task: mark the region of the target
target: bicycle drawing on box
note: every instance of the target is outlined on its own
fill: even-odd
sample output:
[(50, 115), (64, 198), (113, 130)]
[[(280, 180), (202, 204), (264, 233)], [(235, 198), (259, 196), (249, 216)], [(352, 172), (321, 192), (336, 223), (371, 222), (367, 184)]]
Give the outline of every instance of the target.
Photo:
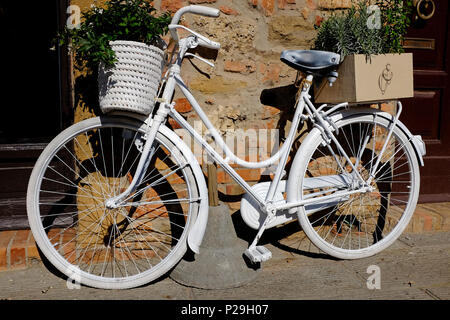
[[(328, 77), (332, 81), (341, 57), (337, 54), (323, 51), (287, 50), (282, 52), (280, 59), (303, 74), (291, 127), (285, 141), (276, 154), (262, 162), (248, 162), (236, 157), (225, 143), (182, 80), (180, 72), (183, 59), (190, 56), (208, 62), (186, 51), (199, 46), (219, 50), (221, 45), (177, 23), (184, 13), (218, 17), (218, 9), (200, 6), (187, 6), (179, 10), (173, 17), (169, 30), (178, 45), (171, 63), (160, 87), (161, 91), (153, 115), (127, 111), (111, 112), (107, 115), (84, 120), (67, 128), (50, 142), (36, 163), (29, 182), (27, 200), (29, 222), (35, 239), (44, 256), (59, 270), (69, 277), (76, 275), (79, 282), (88, 286), (110, 289), (119, 289), (135, 287), (159, 278), (173, 268), (189, 248), (198, 254), (208, 217), (208, 192), (203, 173), (190, 148), (165, 123), (168, 115), (177, 121), (246, 192), (242, 200), (241, 211), (244, 221), (259, 232), (244, 254), (253, 262), (265, 261), (271, 257), (270, 251), (257, 243), (265, 230), (298, 218), (301, 227), (312, 243), (325, 253), (341, 259), (353, 259), (371, 256), (391, 245), (405, 229), (414, 211), (418, 198), (420, 181), (419, 169), (425, 149), (420, 136), (415, 136), (399, 121), (401, 102), (395, 116), (372, 108), (348, 109), (348, 103), (316, 108), (310, 101), (309, 91), (314, 77)], [(182, 92), (225, 154), (225, 159), (176, 111), (171, 100), (176, 87)], [(229, 164), (234, 163), (246, 168), (265, 168), (279, 161), (272, 181), (250, 186)], [(296, 153), (287, 178), (284, 170), (299, 124), (308, 121), (313, 126)], [(177, 32), (181, 28), (188, 32), (188, 36), (180, 39)]]

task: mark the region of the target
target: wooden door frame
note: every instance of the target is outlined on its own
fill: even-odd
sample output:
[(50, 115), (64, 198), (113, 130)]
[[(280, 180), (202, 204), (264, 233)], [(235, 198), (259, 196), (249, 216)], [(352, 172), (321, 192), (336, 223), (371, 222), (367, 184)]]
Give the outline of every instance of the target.
[[(426, 159), (444, 157), (448, 157), (450, 150), (447, 148), (439, 148), (438, 145), (443, 144), (450, 145), (450, 30), (450, 13), (447, 13), (447, 22), (443, 31), (447, 33), (445, 39), (445, 45), (443, 53), (443, 58), (444, 66), (443, 70), (414, 70), (415, 86), (421, 89), (432, 89), (445, 88), (447, 89), (442, 91), (441, 104), (439, 119), (440, 132), (443, 132), (440, 141), (426, 141), (427, 144), (435, 146), (433, 155), (429, 156), (425, 155), (425, 166), (426, 164)], [(419, 198), (419, 202), (443, 202), (450, 201), (450, 193), (443, 193), (441, 194), (420, 194)], [(421, 82), (421, 76), (426, 76), (424, 82)]]

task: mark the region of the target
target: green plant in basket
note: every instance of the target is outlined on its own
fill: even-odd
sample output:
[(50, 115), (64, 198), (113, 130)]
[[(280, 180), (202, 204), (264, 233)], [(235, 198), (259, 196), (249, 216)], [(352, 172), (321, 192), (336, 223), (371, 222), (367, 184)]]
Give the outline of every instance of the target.
[(410, 1), (406, 1), (403, 5), (403, 0), (382, 0), (375, 2), (378, 6), (380, 14), (380, 23), (379, 27), (374, 27), (374, 24), (368, 23), (375, 19), (375, 11), (368, 10), (368, 1), (361, 1), (357, 6), (353, 5), (350, 9), (333, 15), (322, 23), (319, 28), (317, 36), (314, 43), (313, 49), (335, 52), (340, 54), (343, 58), (348, 55), (355, 54), (364, 54), (368, 57), (373, 54), (396, 53), (400, 53), (404, 52), (402, 45), (403, 36), (410, 22), (408, 16), (410, 12)]
[(160, 47), (161, 40), (160, 36), (166, 34), (171, 18), (168, 13), (164, 13), (158, 16), (154, 15), (156, 10), (152, 4), (152, 0), (108, 0), (103, 7), (92, 6), (88, 11), (82, 13), (82, 21), (79, 26), (73, 28), (66, 26), (62, 33), (57, 36), (60, 45), (62, 45), (70, 43), (70, 48), (74, 52), (76, 64), (78, 68), (87, 67), (91, 70), (95, 70), (99, 63), (101, 62), (108, 66), (113, 66), (116, 60), (115, 53), (110, 46), (108, 42), (118, 40), (124, 40), (142, 42), (149, 45), (154, 45)]

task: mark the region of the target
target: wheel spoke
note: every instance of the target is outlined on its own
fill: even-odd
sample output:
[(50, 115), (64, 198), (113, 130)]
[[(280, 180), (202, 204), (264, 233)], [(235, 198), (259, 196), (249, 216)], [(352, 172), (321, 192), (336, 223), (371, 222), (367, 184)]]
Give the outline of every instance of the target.
[(183, 254), (177, 251), (186, 250), (186, 239), (192, 211), (198, 209), (198, 202), (203, 199), (199, 194), (191, 164), (185, 159), (177, 144), (158, 132), (154, 145), (155, 161), (150, 161), (150, 165), (143, 174), (142, 182), (134, 192), (117, 208), (106, 207), (107, 200), (125, 191), (136, 169), (141, 153), (138, 149), (138, 142), (145, 134), (140, 124), (127, 120), (91, 118), (76, 124), (58, 136), (58, 143), (50, 143), (41, 156), (46, 158), (35, 171), (33, 185), (37, 187), (31, 196), (35, 202), (33, 215), (37, 218), (30, 225), (44, 245), (42, 252), (48, 257), (57, 256), (58, 270), (73, 270), (73, 265), (79, 269), (82, 283), (103, 288), (121, 288), (145, 283), (147, 279), (154, 279), (169, 271)]
[[(352, 174), (354, 178), (341, 186), (320, 187), (312, 185), (302, 191), (302, 199), (320, 198), (342, 190), (354, 191), (360, 181), (356, 178), (358, 174), (365, 180), (369, 178), (379, 157), (384, 159), (376, 170), (370, 185), (371, 189), (366, 192), (353, 194), (332, 207), (308, 214), (304, 207), (299, 207), (299, 215), (303, 228), (311, 240), (319, 249), (337, 257), (361, 257), (375, 253), (394, 240), (393, 231), (404, 226), (410, 218), (414, 206), (411, 202), (415, 191), (415, 180), (418, 176), (416, 155), (410, 153), (410, 138), (406, 138), (395, 129), (390, 139), (384, 155), (379, 154), (386, 140), (385, 135), (390, 131), (390, 123), (377, 117), (361, 116), (339, 122), (339, 134), (335, 136), (343, 149), (336, 147), (333, 142), (329, 145), (322, 144), (322, 135), (318, 134), (313, 142), (315, 148), (308, 146), (306, 152), (301, 149), (297, 152), (308, 153), (302, 161), (305, 174), (304, 179), (326, 177), (331, 175)], [(401, 219), (407, 209), (409, 219)], [(357, 173), (353, 173), (353, 167), (357, 169)], [(351, 159), (352, 165), (345, 159)]]

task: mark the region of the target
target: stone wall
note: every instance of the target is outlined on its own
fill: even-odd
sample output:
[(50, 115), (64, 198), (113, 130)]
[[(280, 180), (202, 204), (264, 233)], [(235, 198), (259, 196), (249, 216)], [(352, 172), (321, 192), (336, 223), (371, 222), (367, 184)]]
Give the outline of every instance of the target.
[[(269, 155), (260, 152), (268, 150), (282, 140), (289, 123), (295, 101), (296, 89), (293, 85), (297, 72), (278, 60), (283, 49), (309, 49), (316, 34), (315, 26), (337, 9), (343, 9), (351, 7), (351, 0), (155, 0), (154, 5), (159, 10), (173, 12), (186, 5), (193, 4), (207, 5), (221, 10), (220, 18), (211, 18), (188, 14), (184, 16), (182, 23), (192, 29), (222, 44), (218, 52), (198, 49), (198, 53), (215, 64), (213, 68), (197, 60), (185, 61), (182, 70), (182, 76), (199, 103), (217, 128), (224, 134), (228, 135), (237, 130), (244, 132), (266, 130), (269, 137), (274, 134), (280, 137), (270, 146), (261, 146), (253, 134), (247, 134), (248, 148), (237, 155), (254, 161), (258, 158), (265, 158)], [(243, 190), (219, 167), (218, 176), (220, 198), (228, 204), (233, 211), (239, 209), (241, 195)], [(185, 98), (175, 93), (176, 108), (193, 126), (199, 119)], [(89, 100), (75, 98), (75, 122), (97, 113), (91, 108)], [(237, 168), (238, 173), (251, 184), (269, 179), (266, 171)], [(83, 11), (93, 3), (100, 4), (103, 1), (83, 0), (72, 0), (71, 4), (79, 5)], [(82, 78), (82, 73), (75, 73), (75, 83)], [(175, 130), (179, 126), (170, 118), (169, 123)], [(77, 97), (77, 90), (75, 86), (75, 97)]]
[[(293, 85), (297, 72), (281, 62), (279, 58), (282, 51), (288, 49), (310, 49), (316, 34), (315, 26), (320, 25), (321, 21), (337, 9), (345, 9), (351, 6), (350, 0), (209, 0), (161, 0), (154, 3), (164, 10), (175, 11), (184, 5), (193, 4), (206, 5), (220, 9), (221, 15), (217, 18), (212, 18), (186, 14), (183, 23), (190, 28), (222, 44), (217, 54), (204, 50), (197, 52), (216, 65), (212, 68), (196, 60), (184, 63), (182, 75), (198, 101), (215, 125), (224, 134), (230, 135), (232, 131), (240, 130), (248, 133), (248, 144), (244, 154), (236, 147), (239, 157), (254, 161), (267, 158), (272, 147), (276, 147), (287, 131), (295, 102), (296, 89)], [(228, 204), (233, 212), (239, 209), (242, 189), (219, 167), (218, 176), (220, 198)], [(238, 173), (251, 184), (270, 179), (266, 171), (237, 168)], [(175, 95), (177, 109), (192, 123), (199, 119), (182, 96)], [(252, 132), (258, 131), (265, 135), (267, 130), (267, 137), (280, 137), (275, 141), (269, 141), (269, 146), (261, 145), (261, 139), (252, 144)]]

